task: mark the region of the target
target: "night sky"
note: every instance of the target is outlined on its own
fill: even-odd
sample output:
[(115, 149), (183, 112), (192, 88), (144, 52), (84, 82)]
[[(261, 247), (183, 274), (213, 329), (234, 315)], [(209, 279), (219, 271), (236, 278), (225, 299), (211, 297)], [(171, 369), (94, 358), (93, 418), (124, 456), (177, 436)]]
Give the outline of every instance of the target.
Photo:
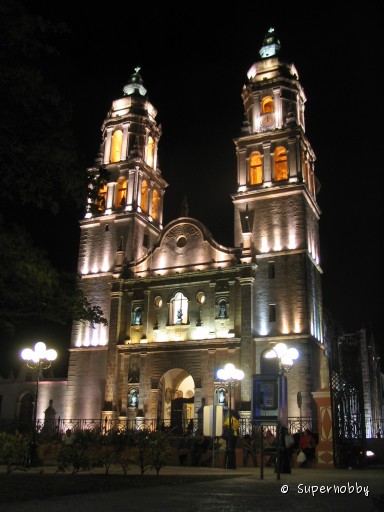
[[(268, 28), (274, 27), (285, 53), (295, 65), (307, 98), (305, 115), (307, 135), (316, 155), (315, 171), (322, 185), (317, 200), (321, 209), (320, 232), (324, 303), (347, 332), (352, 332), (364, 325), (372, 325), (378, 344), (383, 343), (380, 330), (382, 265), (379, 249), (382, 238), (382, 204), (379, 178), (379, 130), (382, 105), (378, 74), (381, 67), (378, 2), (354, 8), (349, 4), (347, 13), (335, 15), (332, 4), (321, 3), (321, 9), (315, 9), (307, 3), (304, 15), (296, 3), (275, 12), (258, 2), (233, 3), (226, 8), (220, 3), (209, 4), (198, 2), (173, 3), (154, 7), (137, 2), (111, 3), (92, 8), (72, 7), (66, 2), (36, 1), (33, 8), (45, 17), (66, 22), (71, 32), (60, 43), (60, 55), (51, 73), (59, 89), (73, 104), (75, 126), (88, 166), (92, 166), (101, 142), (101, 125), (114, 100), (123, 96), (123, 89), (135, 67), (139, 65), (149, 99), (158, 111), (157, 119), (164, 131), (159, 144), (159, 164), (163, 177), (169, 184), (164, 201), (164, 225), (179, 216), (183, 196), (187, 197), (190, 216), (204, 222), (218, 243), (233, 246), (233, 209), (231, 195), (236, 189), (236, 160), (234, 138), (240, 135), (244, 115), (241, 94), (248, 70), (259, 57), (258, 52)], [(78, 226), (79, 212), (72, 211), (59, 219), (60, 232), (48, 248), (56, 263), (76, 271), (79, 230)], [(17, 342), (22, 343), (50, 334), (41, 327), (36, 326)], [(69, 347), (70, 328), (61, 333), (51, 331), (57, 342)]]

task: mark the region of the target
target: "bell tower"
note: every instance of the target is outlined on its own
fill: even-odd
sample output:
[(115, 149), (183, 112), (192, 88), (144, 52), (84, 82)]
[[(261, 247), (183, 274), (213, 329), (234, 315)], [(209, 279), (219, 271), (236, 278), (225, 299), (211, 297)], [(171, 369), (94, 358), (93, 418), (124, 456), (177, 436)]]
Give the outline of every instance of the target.
[[(94, 199), (89, 199), (85, 217), (80, 223), (81, 231), (78, 264), (78, 273), (81, 277), (80, 287), (92, 302), (100, 307), (109, 322), (108, 326), (98, 325), (93, 327), (77, 321), (73, 323), (70, 357), (70, 368), (76, 368), (77, 378), (69, 370), (67, 417), (84, 416), (84, 411), (98, 411), (104, 398), (99, 383), (100, 376), (106, 375), (106, 368), (115, 365), (112, 357), (107, 360), (107, 350), (113, 353), (113, 347), (125, 336), (124, 325), (119, 323), (116, 312), (121, 308), (122, 294), (111, 290), (111, 283), (124, 269), (124, 264), (137, 261), (145, 256), (163, 228), (163, 199), (167, 184), (162, 177), (158, 164), (158, 145), (161, 134), (161, 126), (156, 123), (157, 111), (148, 99), (139, 68), (135, 69), (123, 91), (125, 96), (114, 101), (102, 126), (102, 143), (94, 166), (88, 169)], [(113, 369), (109, 368), (109, 373), (113, 373)]]
[[(270, 27), (259, 52), (260, 58), (252, 65), (247, 74), (248, 80), (242, 91), (245, 118), (240, 136), (235, 140), (237, 159), (237, 192), (232, 196), (234, 207), (235, 245), (243, 247), (251, 261), (257, 262), (257, 273), (254, 332), (259, 360), (268, 343), (277, 343), (282, 340), (296, 345), (301, 353), (302, 372), (308, 375), (308, 382), (295, 382), (292, 389), (307, 390), (306, 396), (309, 414), (310, 390), (316, 388), (316, 382), (310, 382), (310, 370), (313, 353), (311, 347), (322, 343), (322, 320), (321, 271), (319, 260), (319, 226), (320, 210), (316, 200), (316, 195), (320, 187), (314, 171), (315, 155), (305, 133), (304, 109), (306, 97), (294, 65), (282, 57), (281, 46), (274, 29)], [(290, 410), (294, 414), (297, 404), (291, 403)]]
[[(157, 112), (153, 105), (148, 101), (147, 92), (140, 74), (140, 68), (136, 67), (129, 82), (124, 88), (124, 97), (114, 101), (102, 127), (102, 144), (94, 167), (88, 170), (91, 176), (100, 181), (100, 169), (108, 176), (102, 180), (96, 203), (89, 203), (86, 219), (82, 224), (83, 232), (87, 232), (87, 238), (89, 239), (88, 225), (93, 225), (96, 218), (102, 224), (108, 224), (108, 231), (114, 231), (115, 250), (124, 251), (124, 258), (128, 261), (133, 261), (142, 257), (161, 231), (163, 218), (163, 198), (167, 183), (162, 179), (157, 156), (158, 145), (161, 134), (161, 126), (156, 123)], [(107, 265), (103, 256), (104, 267), (110, 269), (112, 264), (110, 256)]]

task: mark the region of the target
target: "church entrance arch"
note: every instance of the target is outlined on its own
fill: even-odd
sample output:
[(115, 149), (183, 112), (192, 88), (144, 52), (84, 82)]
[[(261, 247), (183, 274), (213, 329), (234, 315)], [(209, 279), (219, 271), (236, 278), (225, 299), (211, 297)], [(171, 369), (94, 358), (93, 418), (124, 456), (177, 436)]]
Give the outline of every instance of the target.
[(185, 370), (179, 368), (175, 368), (166, 372), (159, 381), (158, 408), (158, 417), (161, 421), (161, 424), (175, 434), (182, 434), (187, 431), (188, 426), (194, 419), (194, 405), (195, 385), (192, 376)]

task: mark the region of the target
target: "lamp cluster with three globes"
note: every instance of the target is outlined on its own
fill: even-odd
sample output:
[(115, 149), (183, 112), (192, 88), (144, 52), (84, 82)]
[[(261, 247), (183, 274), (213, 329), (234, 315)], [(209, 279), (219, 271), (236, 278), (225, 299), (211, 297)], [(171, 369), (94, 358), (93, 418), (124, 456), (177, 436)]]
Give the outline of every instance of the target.
[(27, 367), (35, 371), (36, 373), (36, 383), (33, 413), (32, 436), (30, 448), (30, 465), (37, 465), (37, 447), (36, 443), (37, 425), (37, 414), (38, 398), (40, 375), (41, 371), (49, 368), (54, 360), (57, 358), (57, 352), (53, 349), (47, 349), (46, 344), (40, 340), (34, 345), (34, 349), (26, 348), (21, 352), (21, 357), (26, 363)]

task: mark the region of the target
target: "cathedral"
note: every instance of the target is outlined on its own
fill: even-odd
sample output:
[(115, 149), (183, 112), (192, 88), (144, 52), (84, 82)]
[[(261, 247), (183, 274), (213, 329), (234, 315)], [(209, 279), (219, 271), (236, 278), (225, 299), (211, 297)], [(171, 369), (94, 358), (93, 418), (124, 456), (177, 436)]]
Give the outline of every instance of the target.
[[(288, 417), (311, 418), (315, 429), (317, 410), (312, 394), (327, 385), (321, 381), (325, 364), (319, 235), (320, 210), (315, 197), (320, 187), (314, 169), (315, 156), (305, 132), (305, 95), (294, 64), (283, 59), (279, 41), (272, 27), (265, 36), (256, 61), (249, 67), (241, 94), (244, 107), (244, 121), (234, 142), (237, 160), (236, 187), (232, 194), (234, 224), (233, 247), (224, 247), (198, 219), (189, 217), (187, 206), (181, 217), (163, 225), (163, 212), (167, 183), (158, 165), (158, 148), (161, 143), (162, 130), (156, 119), (158, 110), (149, 101), (139, 68), (134, 69), (121, 98), (114, 100), (102, 126), (102, 143), (93, 167), (87, 170), (99, 186), (96, 200), (89, 201), (85, 218), (80, 221), (81, 232), (78, 265), (81, 288), (91, 301), (101, 307), (109, 323), (95, 328), (80, 322), (73, 325), (66, 392), (61, 418), (99, 418), (121, 422), (141, 421), (174, 427), (195, 420), (203, 406), (221, 404), (239, 412), (242, 418), (252, 419), (253, 376), (268, 373), (270, 350), (281, 343), (297, 350), (299, 356), (286, 376)], [(218, 378), (217, 371), (230, 362), (244, 373), (244, 378), (228, 394), (228, 383)]]

